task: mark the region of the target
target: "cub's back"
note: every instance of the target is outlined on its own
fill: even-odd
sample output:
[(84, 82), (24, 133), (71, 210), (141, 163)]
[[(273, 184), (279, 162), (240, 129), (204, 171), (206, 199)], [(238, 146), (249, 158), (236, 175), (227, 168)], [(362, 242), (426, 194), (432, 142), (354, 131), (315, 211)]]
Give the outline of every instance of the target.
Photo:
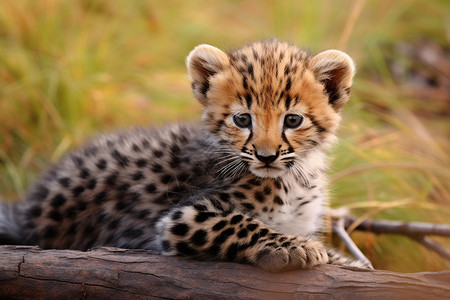
[(28, 219), (27, 230), (28, 242), (39, 242), (40, 246), (46, 248), (59, 248), (86, 249), (96, 245), (109, 245), (140, 248), (144, 245), (128, 244), (137, 236), (145, 229), (133, 226), (136, 219), (148, 225), (146, 231), (152, 230), (155, 220), (171, 206), (178, 203), (188, 193), (202, 182), (210, 182), (209, 163), (201, 153), (213, 146), (205, 139), (199, 139), (202, 129), (197, 125), (174, 125), (156, 130), (139, 129), (101, 136), (80, 149), (66, 156), (31, 189), (26, 200)]

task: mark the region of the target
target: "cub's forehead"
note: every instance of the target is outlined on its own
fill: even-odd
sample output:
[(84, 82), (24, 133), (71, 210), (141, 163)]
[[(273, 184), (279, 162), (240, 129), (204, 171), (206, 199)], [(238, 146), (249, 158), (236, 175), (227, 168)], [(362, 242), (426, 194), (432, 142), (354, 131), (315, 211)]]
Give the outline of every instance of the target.
[(268, 105), (272, 106), (283, 106), (286, 110), (292, 105), (298, 103), (305, 91), (304, 77), (310, 58), (309, 54), (290, 44), (273, 40), (254, 43), (233, 51), (228, 54), (232, 71), (235, 90), (238, 101), (245, 104), (249, 109), (252, 103), (265, 107)]
[(265, 72), (274, 75), (272, 72), (283, 70), (283, 71), (280, 75), (287, 75), (289, 73), (294, 72), (299, 68), (304, 69), (310, 58), (307, 52), (301, 50), (295, 46), (285, 42), (281, 42), (274, 40), (253, 43), (236, 50), (230, 52), (229, 55), (231, 65), (241, 72), (246, 72), (249, 68), (262, 67)]

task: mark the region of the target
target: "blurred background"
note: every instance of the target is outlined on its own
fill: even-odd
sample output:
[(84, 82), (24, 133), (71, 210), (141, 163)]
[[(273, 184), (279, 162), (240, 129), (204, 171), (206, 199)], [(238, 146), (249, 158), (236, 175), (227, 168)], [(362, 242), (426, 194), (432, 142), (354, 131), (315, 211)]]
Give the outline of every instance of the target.
[[(185, 57), (196, 44), (207, 43), (225, 50), (240, 46), (246, 42), (275, 37), (292, 42), (314, 53), (333, 48), (344, 50), (354, 58), (358, 67), (351, 100), (345, 108), (339, 143), (331, 153), (332, 207), (348, 206), (357, 217), (450, 224), (450, 2), (446, 0), (394, 1), (389, 0), (247, 1), (213, 1), (45, 0), (2, 0), (0, 4), (0, 195), (10, 201), (20, 199), (28, 187), (49, 164), (96, 133), (138, 125), (147, 126), (169, 122), (200, 119), (201, 107), (192, 96), (184, 64)], [(355, 232), (351, 235), (376, 268), (405, 272), (434, 271), (450, 268), (450, 262), (406, 237)], [(450, 248), (450, 239), (435, 238)]]

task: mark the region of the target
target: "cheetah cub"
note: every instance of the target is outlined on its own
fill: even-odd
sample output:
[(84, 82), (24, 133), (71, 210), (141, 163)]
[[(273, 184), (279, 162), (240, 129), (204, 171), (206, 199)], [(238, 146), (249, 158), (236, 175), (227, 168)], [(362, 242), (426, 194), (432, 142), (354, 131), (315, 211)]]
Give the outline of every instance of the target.
[(332, 263), (358, 266), (358, 262), (348, 260), (327, 248), (315, 238), (322, 225), (327, 196), (326, 152), (335, 141), (342, 107), (348, 100), (355, 68), (352, 59), (341, 51), (331, 50), (312, 56), (287, 43), (270, 40), (251, 44), (228, 54), (210, 45), (199, 45), (187, 56), (187, 67), (194, 95), (204, 107), (201, 124), (177, 124), (158, 129), (140, 129), (103, 135), (63, 158), (30, 189), (24, 202), (14, 205), (3, 204), (0, 208), (0, 243), (37, 244), (43, 248), (86, 250), (96, 246), (108, 246), (157, 250), (165, 255), (180, 255), (200, 259), (220, 260), (254, 264), (266, 270), (275, 272)]

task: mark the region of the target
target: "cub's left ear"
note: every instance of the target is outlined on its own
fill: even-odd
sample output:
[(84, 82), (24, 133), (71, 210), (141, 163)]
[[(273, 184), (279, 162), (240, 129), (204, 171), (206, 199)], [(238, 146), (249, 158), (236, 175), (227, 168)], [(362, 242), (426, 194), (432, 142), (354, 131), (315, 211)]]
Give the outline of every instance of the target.
[(340, 111), (342, 107), (349, 99), (352, 80), (355, 73), (355, 65), (350, 56), (343, 52), (338, 50), (329, 50), (320, 53), (312, 58), (310, 62), (310, 67), (314, 74), (316, 79), (324, 85), (325, 90), (329, 97), (329, 103), (336, 111)]

